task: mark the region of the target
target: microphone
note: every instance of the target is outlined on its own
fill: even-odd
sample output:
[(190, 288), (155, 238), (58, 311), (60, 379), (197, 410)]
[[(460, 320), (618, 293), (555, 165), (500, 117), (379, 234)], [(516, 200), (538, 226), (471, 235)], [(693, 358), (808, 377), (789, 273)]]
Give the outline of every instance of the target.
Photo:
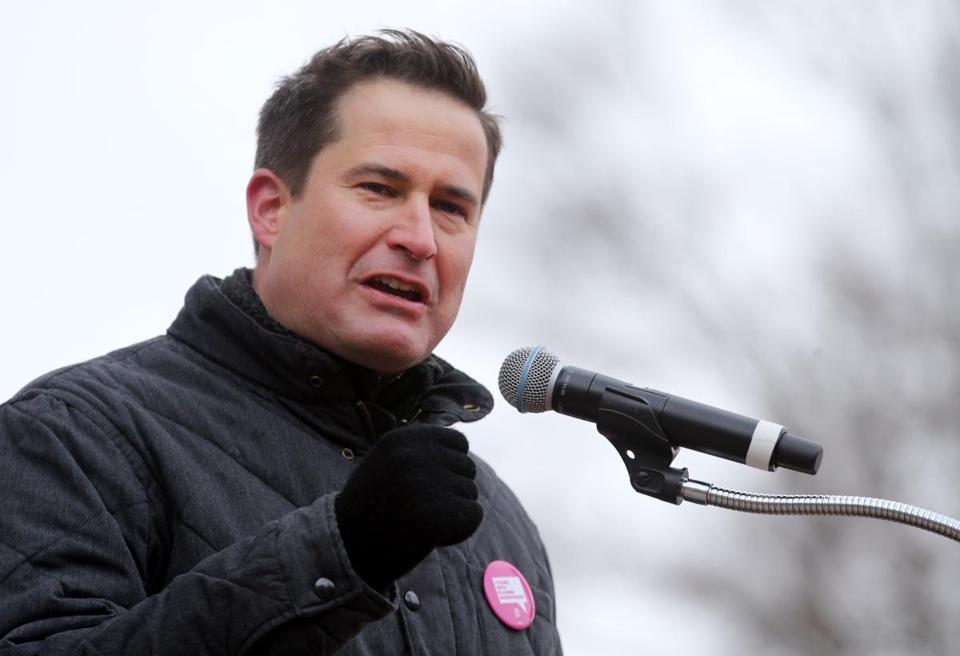
[(791, 434), (781, 425), (744, 416), (648, 388), (641, 388), (598, 373), (562, 364), (556, 356), (540, 346), (515, 349), (504, 361), (499, 372), (499, 388), (505, 399), (522, 413), (551, 410), (598, 424), (598, 430), (605, 423), (618, 422), (618, 431), (625, 425), (632, 432), (668, 442), (675, 455), (676, 448), (685, 447), (768, 471), (781, 467), (808, 474), (816, 474), (822, 458), (822, 446)]

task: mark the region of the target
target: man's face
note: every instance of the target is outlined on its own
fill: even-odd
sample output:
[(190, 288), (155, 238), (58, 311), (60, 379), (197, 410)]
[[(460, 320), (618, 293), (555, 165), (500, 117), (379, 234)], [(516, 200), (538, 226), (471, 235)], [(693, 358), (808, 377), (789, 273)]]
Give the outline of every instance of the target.
[(438, 91), (426, 90), (393, 80), (383, 79), (358, 83), (339, 102), (339, 139), (323, 148), (314, 158), (300, 198), (285, 198), (277, 207), (275, 237), (262, 240), (254, 284), (270, 315), (291, 330), (346, 359), (384, 373), (396, 373), (425, 359), (451, 327), (459, 309), (476, 242), (487, 154), (486, 140), (479, 118), (470, 107)]

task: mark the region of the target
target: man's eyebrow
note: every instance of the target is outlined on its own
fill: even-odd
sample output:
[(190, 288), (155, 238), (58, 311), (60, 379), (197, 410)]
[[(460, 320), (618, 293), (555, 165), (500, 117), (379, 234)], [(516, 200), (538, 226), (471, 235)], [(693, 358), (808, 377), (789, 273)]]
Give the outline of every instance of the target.
[[(377, 175), (384, 178), (400, 182), (409, 182), (409, 177), (402, 172), (391, 167), (376, 163), (361, 163), (347, 170), (344, 177), (351, 178), (360, 177), (366, 175)], [(474, 205), (480, 205), (477, 196), (465, 188), (454, 185), (443, 185), (438, 189), (443, 193), (449, 196)]]
[(409, 181), (408, 176), (400, 171), (384, 165), (375, 163), (362, 163), (351, 168), (345, 173), (346, 177), (355, 177), (373, 174), (392, 180), (403, 182)]

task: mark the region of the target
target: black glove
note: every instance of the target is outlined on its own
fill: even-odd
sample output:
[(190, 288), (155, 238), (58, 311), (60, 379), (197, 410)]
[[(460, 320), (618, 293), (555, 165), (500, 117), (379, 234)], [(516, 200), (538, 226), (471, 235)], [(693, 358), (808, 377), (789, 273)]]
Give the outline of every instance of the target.
[(459, 431), (444, 427), (412, 424), (385, 433), (357, 467), (338, 496), (335, 503), (338, 526), (353, 568), (370, 586), (381, 590), (414, 567), (436, 547), (457, 544), (472, 535), (482, 521), (483, 511), (477, 500), (478, 492), (475, 484), (476, 466), (468, 456), (468, 441)]

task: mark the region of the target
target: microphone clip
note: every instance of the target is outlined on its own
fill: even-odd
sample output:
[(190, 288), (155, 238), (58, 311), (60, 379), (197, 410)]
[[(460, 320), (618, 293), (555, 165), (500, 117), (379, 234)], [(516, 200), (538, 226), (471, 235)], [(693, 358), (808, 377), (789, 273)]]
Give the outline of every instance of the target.
[(637, 492), (678, 505), (683, 501), (683, 484), (689, 479), (688, 470), (669, 467), (679, 449), (671, 444), (659, 424), (651, 403), (662, 403), (660, 394), (651, 390), (632, 388), (628, 391), (620, 388), (607, 387), (602, 393), (597, 413), (596, 428), (616, 449), (628, 471), (631, 485)]

